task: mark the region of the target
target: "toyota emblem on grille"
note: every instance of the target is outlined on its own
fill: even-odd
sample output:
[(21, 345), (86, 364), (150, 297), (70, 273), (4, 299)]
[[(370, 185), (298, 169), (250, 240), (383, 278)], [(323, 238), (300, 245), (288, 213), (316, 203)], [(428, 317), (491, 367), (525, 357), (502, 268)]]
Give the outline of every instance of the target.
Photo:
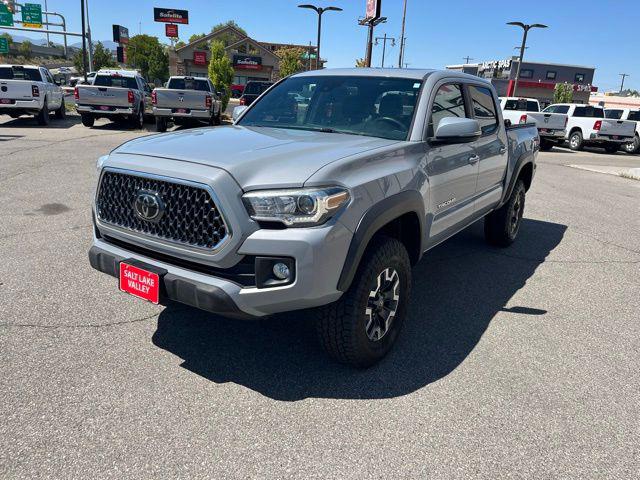
[(134, 204), (134, 211), (139, 218), (146, 221), (155, 222), (159, 221), (165, 210), (164, 205), (158, 194), (155, 192), (140, 190), (137, 194)]

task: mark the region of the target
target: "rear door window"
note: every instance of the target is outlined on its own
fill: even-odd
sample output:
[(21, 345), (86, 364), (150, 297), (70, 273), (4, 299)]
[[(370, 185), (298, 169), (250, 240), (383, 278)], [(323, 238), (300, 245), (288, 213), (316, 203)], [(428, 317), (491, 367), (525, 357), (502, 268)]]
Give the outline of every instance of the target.
[(604, 118), (604, 110), (599, 107), (595, 107), (588, 105), (583, 106), (576, 106), (573, 116), (580, 118)]
[(17, 80), (38, 81), (42, 81), (41, 74), (37, 68), (26, 68), (19, 66), (15, 66), (11, 67), (0, 67), (0, 80)]
[(497, 131), (498, 127), (498, 122), (494, 99), (491, 91), (489, 88), (469, 85), (469, 88), (474, 118), (479, 122), (483, 135), (491, 134)]
[(510, 99), (506, 101), (504, 110), (515, 111), (521, 111), (538, 112), (539, 110), (537, 102), (526, 100), (528, 99)]
[(570, 107), (567, 105), (552, 105), (543, 110), (544, 113), (552, 113), (567, 114), (569, 110)]

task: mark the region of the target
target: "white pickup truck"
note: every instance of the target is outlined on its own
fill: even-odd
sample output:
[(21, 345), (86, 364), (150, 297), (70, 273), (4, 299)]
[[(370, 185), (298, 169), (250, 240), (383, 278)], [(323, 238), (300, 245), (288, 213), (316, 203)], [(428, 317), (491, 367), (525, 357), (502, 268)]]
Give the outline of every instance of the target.
[(167, 128), (168, 121), (172, 120), (177, 124), (193, 121), (205, 122), (210, 125), (217, 125), (221, 124), (222, 105), (221, 98), (211, 81), (207, 78), (201, 78), (181, 76), (174, 76), (169, 79), (166, 88), (155, 88), (152, 93), (153, 114), (156, 120), (156, 127), (159, 132), (164, 132)]
[(569, 142), (569, 147), (573, 150), (581, 150), (586, 146), (599, 146), (604, 148), (607, 153), (614, 153), (623, 145), (633, 141), (636, 127), (635, 122), (620, 120), (605, 119), (604, 107), (588, 105), (566, 103), (568, 104), (554, 104), (547, 107), (543, 113), (558, 113), (567, 114), (569, 118), (567, 126), (565, 139)]
[(553, 146), (564, 142), (568, 120), (568, 115), (559, 113), (541, 113), (538, 100), (531, 98), (507, 97), (500, 97), (500, 104), (503, 114), (504, 119), (509, 121), (513, 124), (534, 123), (538, 129), (541, 150), (550, 150)]
[(638, 153), (640, 150), (640, 109), (634, 109), (624, 108), (622, 109), (605, 109), (605, 116), (607, 119), (624, 120), (632, 121), (636, 122), (636, 127), (635, 136), (632, 142), (626, 143), (621, 148), (626, 152), (632, 154)]
[(64, 119), (66, 114), (63, 91), (60, 86), (56, 84), (51, 74), (46, 68), (28, 65), (17, 65), (1, 64), (0, 69), (0, 115), (8, 115), (15, 119), (23, 115), (34, 115), (39, 125), (48, 125), (50, 112), (54, 112), (57, 119)]

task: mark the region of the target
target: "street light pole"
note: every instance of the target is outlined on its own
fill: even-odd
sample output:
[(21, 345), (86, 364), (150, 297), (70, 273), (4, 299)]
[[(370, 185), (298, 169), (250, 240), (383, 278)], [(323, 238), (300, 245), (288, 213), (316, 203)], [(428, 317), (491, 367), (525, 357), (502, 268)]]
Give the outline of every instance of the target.
[(508, 22), (507, 25), (517, 26), (523, 29), (523, 36), (522, 43), (520, 48), (520, 52), (519, 59), (514, 87), (512, 94), (513, 96), (517, 96), (517, 90), (523, 58), (526, 47), (526, 42), (529, 30), (533, 28), (548, 28), (548, 26), (543, 24), (533, 24), (529, 25), (521, 22)]
[(402, 28), (401, 26), (400, 44), (399, 55), (398, 68), (402, 68), (404, 56), (405, 40), (405, 24), (406, 20), (407, 0), (404, 0), (403, 7)]
[(342, 11), (342, 8), (330, 6), (324, 8), (309, 4), (302, 4), (297, 6), (300, 8), (304, 8), (313, 10), (317, 13), (318, 17), (317, 45), (316, 58), (316, 68), (317, 70), (321, 68), (320, 48), (321, 44), (321, 34), (322, 18), (322, 14), (327, 11)]
[(87, 81), (87, 50), (86, 46), (85, 15), (85, 0), (80, 0), (81, 6), (81, 14), (82, 36), (82, 50), (84, 78), (85, 84)]

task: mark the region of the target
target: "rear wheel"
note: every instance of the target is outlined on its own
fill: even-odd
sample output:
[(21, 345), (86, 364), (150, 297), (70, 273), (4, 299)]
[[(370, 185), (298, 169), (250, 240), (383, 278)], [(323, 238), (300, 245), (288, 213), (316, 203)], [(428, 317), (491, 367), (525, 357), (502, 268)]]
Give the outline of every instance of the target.
[(50, 120), (49, 115), (48, 103), (46, 98), (45, 98), (43, 107), (38, 113), (36, 116), (37, 123), (42, 126), (44, 126), (48, 125)]
[(522, 221), (525, 204), (525, 198), (526, 190), (524, 182), (519, 179), (516, 184), (508, 201), (502, 207), (486, 216), (484, 222), (484, 228), (485, 238), (488, 243), (495, 246), (506, 247), (512, 244), (516, 238)]
[(163, 117), (156, 117), (155, 121), (156, 123), (156, 130), (159, 132), (166, 132), (167, 128), (167, 119)]
[(578, 151), (583, 149), (584, 147), (584, 142), (582, 132), (578, 130), (577, 130), (572, 133), (571, 134), (569, 138), (569, 146), (571, 150)]
[(64, 98), (61, 100), (61, 104), (60, 106), (55, 112), (55, 118), (60, 120), (65, 119), (66, 115), (66, 107), (65, 103)]
[(607, 143), (609, 144), (605, 144), (605, 151), (610, 154), (614, 154), (615, 153), (619, 150), (620, 146), (619, 144), (613, 143)]
[(93, 127), (95, 122), (95, 118), (92, 115), (88, 114), (81, 114), (81, 118), (82, 124), (86, 127)]
[(384, 236), (380, 236), (373, 239), (360, 264), (351, 286), (338, 301), (317, 310), (317, 329), (319, 340), (327, 353), (339, 362), (358, 367), (368, 367), (378, 362), (389, 352), (396, 340), (406, 315), (407, 307), (411, 285), (411, 268), (407, 250), (400, 241)]
[(554, 143), (550, 141), (545, 139), (541, 139), (540, 142), (540, 150), (543, 151), (548, 151), (552, 149), (554, 145)]
[(143, 129), (144, 127), (144, 109), (142, 105), (141, 105), (136, 113), (133, 114), (131, 118), (131, 124), (133, 128), (138, 129)]
[(622, 149), (627, 153), (632, 154), (638, 153), (640, 149), (640, 136), (636, 135), (633, 142), (628, 143), (623, 145)]

